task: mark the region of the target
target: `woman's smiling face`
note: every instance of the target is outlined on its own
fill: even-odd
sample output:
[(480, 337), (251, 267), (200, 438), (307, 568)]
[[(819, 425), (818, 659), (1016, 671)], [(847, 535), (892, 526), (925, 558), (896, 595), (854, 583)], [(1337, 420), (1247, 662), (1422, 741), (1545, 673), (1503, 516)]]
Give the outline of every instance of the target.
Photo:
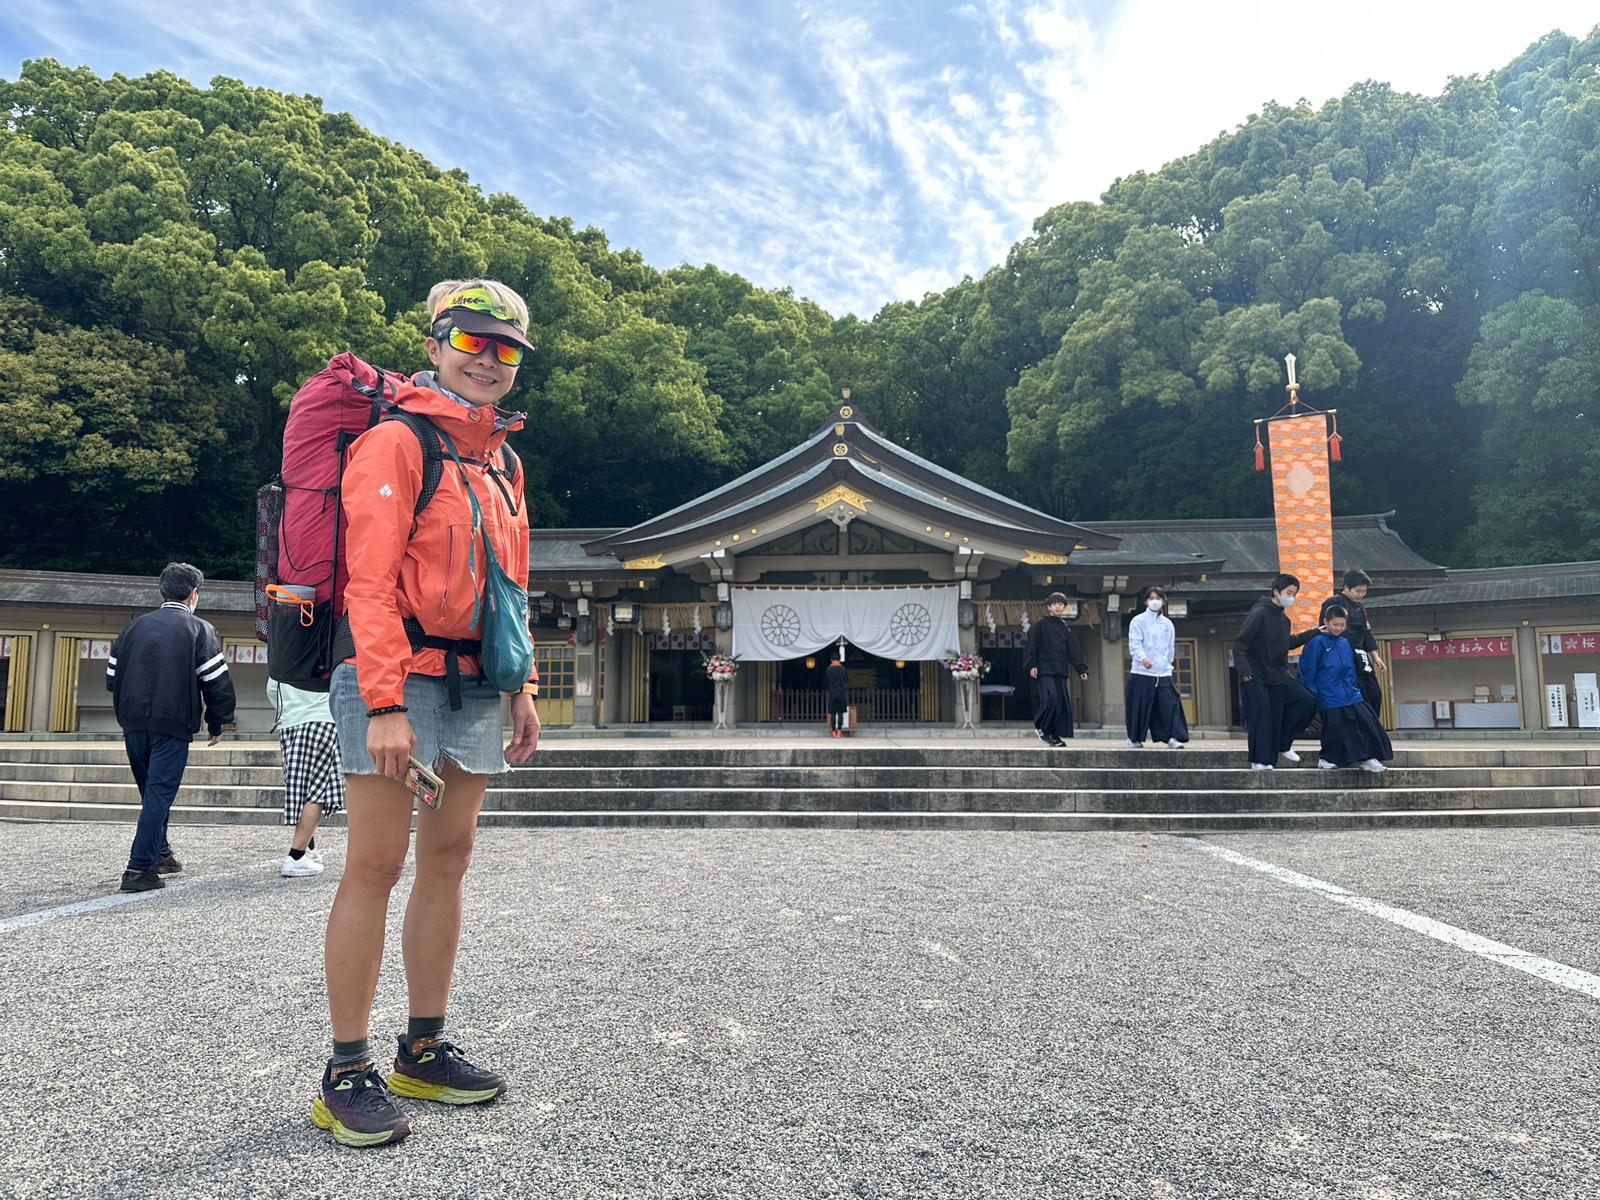
[(454, 393), (475, 406), (494, 405), (509, 392), (515, 381), (517, 368), (507, 366), (499, 361), (493, 340), (487, 340), (481, 352), (474, 354), (462, 352), (449, 345), (447, 340), (440, 340), (429, 337), (426, 350), (437, 371), (437, 379), (440, 386)]

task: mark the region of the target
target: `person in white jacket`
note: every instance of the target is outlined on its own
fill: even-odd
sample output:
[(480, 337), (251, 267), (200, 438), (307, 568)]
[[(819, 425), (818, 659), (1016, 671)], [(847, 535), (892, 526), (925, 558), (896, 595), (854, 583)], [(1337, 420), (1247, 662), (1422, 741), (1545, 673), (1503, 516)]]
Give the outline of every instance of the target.
[(1189, 733), (1174, 679), (1176, 640), (1174, 624), (1162, 613), (1166, 598), (1160, 588), (1151, 587), (1145, 595), (1145, 609), (1132, 619), (1128, 636), (1131, 669), (1126, 692), (1126, 713), (1128, 744), (1140, 748), (1148, 737), (1173, 749), (1181, 749), (1189, 741)]

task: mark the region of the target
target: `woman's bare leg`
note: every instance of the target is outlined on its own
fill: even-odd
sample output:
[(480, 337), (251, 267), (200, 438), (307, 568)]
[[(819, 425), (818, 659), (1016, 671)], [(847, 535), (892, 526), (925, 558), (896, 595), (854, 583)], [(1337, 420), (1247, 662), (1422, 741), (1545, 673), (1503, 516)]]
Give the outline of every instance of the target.
[(348, 1043), (366, 1037), (382, 959), (389, 894), (403, 871), (410, 835), (412, 800), (409, 792), (397, 781), (378, 775), (351, 775), (347, 778), (347, 839), (344, 872), (330, 913), (325, 946), (325, 963), (333, 1039)]
[(469, 774), (447, 760), (439, 772), (445, 783), (443, 802), (436, 811), (419, 810), (416, 852), (416, 877), (405, 915), (403, 944), (410, 1003), (409, 1012), (412, 1017), (444, 1017), (460, 935), (463, 900), (463, 877), (469, 865), (488, 776)]

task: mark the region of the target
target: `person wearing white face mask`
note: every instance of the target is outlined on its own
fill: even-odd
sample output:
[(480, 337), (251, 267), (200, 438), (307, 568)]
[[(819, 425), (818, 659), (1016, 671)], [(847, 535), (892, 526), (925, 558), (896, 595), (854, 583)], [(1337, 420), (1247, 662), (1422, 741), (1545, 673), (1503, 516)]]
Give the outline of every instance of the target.
[(1248, 614), (1234, 642), (1233, 655), (1241, 686), (1241, 702), (1247, 730), (1250, 769), (1273, 770), (1279, 756), (1292, 763), (1300, 760), (1291, 745), (1316, 713), (1316, 698), (1289, 672), (1288, 651), (1306, 644), (1322, 630), (1315, 628), (1293, 635), (1286, 610), (1295, 603), (1300, 583), (1294, 575), (1280, 574), (1271, 582), (1269, 595), (1258, 599)]
[(1173, 623), (1163, 613), (1165, 597), (1161, 589), (1152, 586), (1146, 594), (1145, 610), (1134, 617), (1130, 625), (1128, 639), (1131, 667), (1126, 693), (1126, 717), (1129, 746), (1139, 748), (1148, 736), (1174, 750), (1183, 748), (1189, 739), (1189, 733), (1174, 679), (1176, 638)]

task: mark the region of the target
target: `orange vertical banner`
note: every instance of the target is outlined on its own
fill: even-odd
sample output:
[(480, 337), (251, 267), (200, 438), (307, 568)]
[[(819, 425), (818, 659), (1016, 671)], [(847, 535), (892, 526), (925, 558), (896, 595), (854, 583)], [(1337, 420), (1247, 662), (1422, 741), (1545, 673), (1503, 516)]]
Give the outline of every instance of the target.
[(1316, 627), (1321, 603), (1331, 594), (1334, 570), (1328, 430), (1326, 415), (1310, 413), (1271, 420), (1268, 426), (1280, 572), (1296, 575), (1302, 581), (1299, 596), (1289, 614), (1294, 632)]

